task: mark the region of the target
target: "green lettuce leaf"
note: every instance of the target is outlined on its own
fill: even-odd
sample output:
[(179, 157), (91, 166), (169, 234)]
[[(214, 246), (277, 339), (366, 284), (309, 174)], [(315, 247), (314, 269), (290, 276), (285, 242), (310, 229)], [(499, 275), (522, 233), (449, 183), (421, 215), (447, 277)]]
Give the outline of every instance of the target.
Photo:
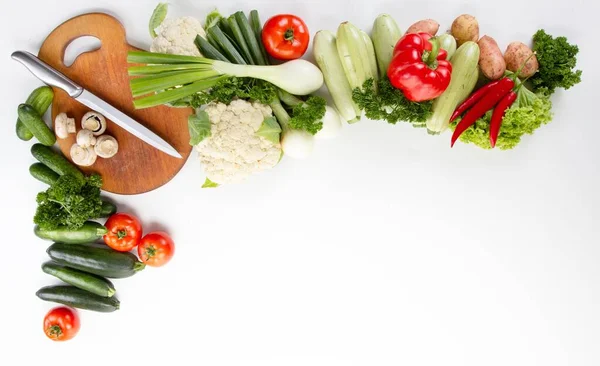
[(256, 131), (255, 135), (261, 136), (272, 142), (276, 144), (280, 142), (280, 134), (282, 130), (280, 126), (275, 117), (271, 116), (264, 119), (264, 120), (260, 128)]
[(188, 117), (188, 127), (190, 135), (190, 145), (194, 146), (199, 144), (201, 142), (206, 138), (211, 136), (211, 123), (208, 114), (204, 111), (200, 111), (196, 114), (192, 115)]

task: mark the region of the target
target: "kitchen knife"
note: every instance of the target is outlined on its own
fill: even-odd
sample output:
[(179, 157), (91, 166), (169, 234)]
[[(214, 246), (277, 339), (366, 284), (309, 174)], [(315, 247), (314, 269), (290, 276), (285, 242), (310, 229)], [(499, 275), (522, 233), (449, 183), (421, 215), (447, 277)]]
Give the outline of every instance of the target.
[(95, 111), (99, 112), (116, 124), (143, 141), (163, 152), (177, 158), (183, 158), (174, 148), (161, 138), (150, 130), (101, 99), (77, 84), (30, 53), (25, 51), (16, 51), (10, 56), (15, 60), (22, 64), (36, 77), (48, 85), (62, 89), (71, 97)]

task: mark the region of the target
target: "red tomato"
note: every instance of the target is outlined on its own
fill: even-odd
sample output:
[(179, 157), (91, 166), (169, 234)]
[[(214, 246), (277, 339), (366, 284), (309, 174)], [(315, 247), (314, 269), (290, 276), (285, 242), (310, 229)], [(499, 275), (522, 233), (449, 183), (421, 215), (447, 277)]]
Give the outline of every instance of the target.
[(265, 24), (262, 33), (262, 41), (267, 52), (273, 57), (280, 60), (292, 60), (302, 57), (308, 47), (310, 39), (310, 34), (308, 28), (302, 19), (296, 16), (288, 14), (281, 14), (270, 18)]
[(122, 252), (128, 252), (138, 245), (142, 235), (142, 228), (138, 219), (133, 216), (123, 213), (118, 213), (111, 216), (108, 220), (105, 225), (109, 231), (103, 238), (106, 244), (113, 249)]
[(138, 247), (138, 254), (142, 262), (150, 266), (157, 267), (163, 266), (165, 264), (170, 261), (174, 254), (175, 246), (173, 241), (166, 232), (152, 232), (143, 237)]
[(57, 307), (50, 310), (46, 315), (43, 323), (44, 331), (47, 337), (54, 341), (66, 341), (72, 339), (78, 332), (80, 328), (80, 320), (75, 310), (67, 307)]

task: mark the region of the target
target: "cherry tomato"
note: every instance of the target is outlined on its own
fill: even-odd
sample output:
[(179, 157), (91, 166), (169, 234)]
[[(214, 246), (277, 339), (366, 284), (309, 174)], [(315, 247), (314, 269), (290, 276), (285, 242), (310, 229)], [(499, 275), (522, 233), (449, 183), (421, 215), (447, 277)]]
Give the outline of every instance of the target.
[(66, 341), (72, 339), (78, 332), (80, 328), (80, 321), (76, 311), (70, 308), (61, 306), (62, 307), (56, 307), (50, 310), (46, 315), (43, 323), (44, 331), (47, 337), (54, 341)]
[(139, 244), (142, 234), (142, 228), (138, 219), (131, 215), (123, 213), (118, 213), (111, 216), (108, 220), (105, 225), (109, 231), (103, 238), (106, 244), (113, 249), (122, 252), (127, 252), (131, 250)]
[(292, 60), (302, 57), (306, 51), (308, 47), (310, 39), (310, 34), (308, 28), (302, 19), (294, 15), (286, 14), (281, 14), (270, 18), (265, 24), (262, 33), (262, 41), (267, 52), (273, 57), (280, 60)]
[(150, 266), (157, 267), (163, 266), (165, 264), (170, 261), (174, 254), (175, 246), (173, 241), (166, 232), (152, 232), (143, 237), (138, 247), (138, 254), (141, 261)]

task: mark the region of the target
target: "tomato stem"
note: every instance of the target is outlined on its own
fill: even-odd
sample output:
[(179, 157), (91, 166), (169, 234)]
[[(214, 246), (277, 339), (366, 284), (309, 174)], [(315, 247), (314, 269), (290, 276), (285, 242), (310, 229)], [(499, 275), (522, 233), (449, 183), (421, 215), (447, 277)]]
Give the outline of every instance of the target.
[(122, 239), (126, 237), (127, 235), (127, 231), (125, 230), (119, 230), (118, 232), (117, 230), (117, 235), (118, 239)]
[(286, 41), (293, 42), (294, 40), (294, 32), (293, 28), (290, 28), (286, 30), (284, 34), (284, 40)]
[(156, 248), (153, 246), (148, 246), (145, 250), (145, 251), (147, 258), (152, 258), (156, 253)]
[(47, 334), (58, 339), (62, 334), (63, 333), (61, 327), (58, 325), (51, 325), (47, 330)]

